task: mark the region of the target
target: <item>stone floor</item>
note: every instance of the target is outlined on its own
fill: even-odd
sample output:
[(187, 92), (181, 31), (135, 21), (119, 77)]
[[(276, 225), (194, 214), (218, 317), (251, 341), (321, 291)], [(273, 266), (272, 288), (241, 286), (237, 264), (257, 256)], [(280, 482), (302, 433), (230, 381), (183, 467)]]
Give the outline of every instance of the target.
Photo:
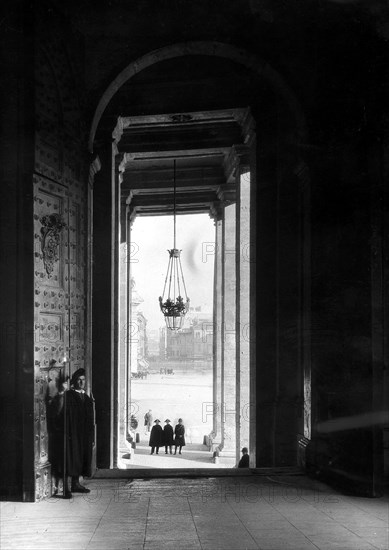
[(312, 481), (301, 475), (252, 475), (247, 477), (216, 477), (185, 479), (93, 479), (86, 482), (91, 491), (89, 495), (76, 495), (69, 501), (53, 498), (37, 503), (1, 502), (1, 550), (17, 549), (40, 550), (162, 550), (166, 549), (185, 550), (246, 550), (251, 549), (274, 550), (361, 550), (388, 550), (389, 497), (371, 499), (343, 495), (320, 483)]

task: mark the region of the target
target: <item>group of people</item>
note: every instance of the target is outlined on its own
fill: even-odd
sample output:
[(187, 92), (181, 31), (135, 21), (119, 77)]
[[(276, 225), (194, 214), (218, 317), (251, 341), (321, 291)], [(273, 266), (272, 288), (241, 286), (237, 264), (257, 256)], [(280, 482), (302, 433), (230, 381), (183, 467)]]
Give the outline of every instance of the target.
[[(179, 450), (179, 454), (182, 454), (182, 449), (185, 445), (185, 429), (182, 418), (178, 418), (178, 423), (173, 430), (169, 419), (166, 419), (164, 429), (160, 424), (160, 420), (156, 419), (150, 433), (149, 444), (151, 448), (150, 454), (159, 454), (159, 448), (165, 446), (165, 454), (168, 454), (168, 448), (171, 455), (173, 454), (172, 450), (173, 446), (175, 447), (174, 454), (177, 455), (177, 449)], [(151, 410), (145, 415), (145, 423), (146, 421), (146, 415), (149, 422), (149, 414)]]
[[(68, 381), (63, 381), (60, 386), (59, 391), (51, 403), (50, 410), (50, 459), (52, 464), (55, 481), (54, 495), (58, 492), (58, 482), (62, 477), (64, 481), (63, 497), (71, 498), (73, 492), (88, 493), (89, 489), (80, 484), (80, 476), (87, 477), (91, 476), (92, 451), (94, 443), (94, 401), (86, 392), (86, 383), (85, 370), (81, 368), (75, 371), (70, 379), (70, 389)], [(182, 449), (185, 445), (185, 428), (181, 417), (174, 429), (167, 418), (163, 429), (159, 419), (153, 420), (151, 408), (144, 417), (146, 433), (150, 433), (149, 444), (151, 448), (151, 454), (159, 454), (159, 448), (165, 446), (165, 454), (173, 454), (172, 448), (175, 447), (174, 454), (182, 454)], [(242, 450), (243, 456), (239, 463), (238, 468), (249, 467), (249, 460), (248, 451), (245, 446)], [(71, 479), (71, 486), (67, 485)]]

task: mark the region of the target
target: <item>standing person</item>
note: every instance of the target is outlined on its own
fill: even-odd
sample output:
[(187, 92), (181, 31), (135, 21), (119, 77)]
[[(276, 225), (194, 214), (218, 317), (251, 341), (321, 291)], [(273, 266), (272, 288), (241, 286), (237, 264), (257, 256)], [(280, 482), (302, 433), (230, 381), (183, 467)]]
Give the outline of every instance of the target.
[(163, 429), (163, 440), (165, 447), (165, 454), (168, 454), (168, 448), (169, 446), (170, 454), (172, 454), (172, 446), (174, 443), (173, 433), (173, 429), (171, 425), (170, 424), (170, 420), (166, 418), (165, 422), (166, 424)]
[[(71, 380), (71, 389), (67, 390), (67, 382), (62, 383), (60, 391), (53, 401), (54, 410), (56, 417), (55, 422), (57, 435), (56, 440), (55, 458), (53, 465), (55, 477), (55, 493), (58, 489), (58, 482), (60, 477), (64, 477), (64, 498), (71, 498), (72, 492), (89, 493), (89, 489), (80, 484), (79, 476), (91, 477), (92, 450), (94, 442), (94, 408), (93, 401), (85, 392), (86, 381), (84, 368), (80, 368), (73, 373)], [(64, 461), (64, 430), (66, 430), (66, 458)], [(71, 476), (71, 490), (68, 485), (68, 476)]]
[(185, 427), (184, 427), (182, 418), (178, 418), (178, 423), (175, 427), (174, 433), (175, 435), (175, 441), (174, 439), (175, 446), (175, 450), (174, 454), (178, 453), (177, 452), (177, 447), (179, 447), (179, 454), (183, 454), (182, 453), (181, 451), (183, 446), (185, 446)]
[(239, 468), (248, 468), (249, 466), (249, 458), (248, 449), (247, 447), (243, 447), (241, 451), (242, 453), (242, 457), (239, 462), (238, 467)]
[(149, 431), (150, 432), (153, 422), (152, 410), (150, 408), (146, 413), (144, 417), (145, 433), (146, 435)]
[(151, 448), (151, 453), (149, 454), (154, 454), (154, 450), (156, 449), (156, 454), (159, 454), (159, 447), (163, 445), (163, 430), (161, 426), (160, 425), (160, 421), (161, 420), (157, 419), (154, 421), (155, 425), (152, 428), (149, 441), (149, 445)]

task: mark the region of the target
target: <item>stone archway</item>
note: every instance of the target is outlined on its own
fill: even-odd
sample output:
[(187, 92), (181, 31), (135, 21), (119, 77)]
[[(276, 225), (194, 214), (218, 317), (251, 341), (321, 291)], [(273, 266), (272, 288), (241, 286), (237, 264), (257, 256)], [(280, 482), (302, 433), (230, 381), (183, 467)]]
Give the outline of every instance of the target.
[(104, 92), (96, 108), (91, 125), (88, 144), (90, 152), (93, 152), (95, 135), (100, 121), (106, 108), (115, 94), (121, 87), (126, 82), (143, 70), (159, 62), (174, 58), (192, 55), (201, 55), (225, 58), (240, 64), (259, 76), (266, 81), (279, 97), (283, 99), (293, 117), (296, 131), (296, 136), (300, 141), (305, 138), (307, 131), (304, 114), (298, 100), (281, 75), (265, 61), (260, 59), (249, 52), (231, 45), (218, 42), (198, 41), (194, 41), (170, 45), (148, 53), (130, 63), (110, 84)]
[[(189, 56), (204, 56), (224, 58), (241, 65), (267, 82), (276, 97), (283, 106), (290, 132), (287, 137), (293, 136), (293, 147), (286, 153), (287, 165), (283, 175), (272, 173), (275, 187), (282, 188), (282, 180), (286, 172), (290, 174), (301, 163), (296, 152), (299, 143), (306, 138), (306, 130), (304, 116), (298, 101), (281, 76), (267, 64), (248, 52), (229, 45), (212, 42), (190, 42), (183, 44), (177, 44), (151, 52), (128, 65), (106, 89), (96, 109), (91, 128), (89, 144), (90, 150), (93, 151), (96, 132), (105, 110), (120, 88), (143, 70), (167, 60)], [(272, 360), (267, 363), (261, 375), (267, 379), (261, 396), (264, 413), (270, 417), (272, 422), (264, 421), (265, 431), (272, 431), (272, 435), (260, 433), (265, 448), (273, 449), (269, 452), (262, 449), (258, 452), (263, 458), (261, 465), (276, 465), (284, 460), (277, 457), (283, 453), (276, 447), (277, 427), (289, 413), (290, 408), (295, 416), (302, 399), (302, 386), (296, 375), (295, 387), (301, 388), (297, 391), (298, 397), (287, 395), (281, 398), (279, 390), (268, 399), (266, 395), (268, 390), (272, 391), (274, 375), (279, 380), (282, 376), (283, 366), (278, 364), (277, 369), (273, 371)], [(117, 146), (115, 142), (103, 150), (102, 169), (97, 178), (105, 181), (104, 186), (110, 181), (113, 193), (105, 187), (104, 211), (111, 220), (111, 235), (115, 236), (123, 231), (124, 225), (121, 220), (122, 213), (117, 199), (120, 193), (121, 177), (117, 170)], [(113, 409), (109, 404), (108, 396), (104, 393), (105, 403), (103, 437), (107, 438), (110, 433), (111, 449), (109, 463), (112, 468), (115, 464), (112, 451), (116, 446), (117, 434), (112, 435), (111, 428), (113, 419), (118, 415), (117, 407), (118, 395), (113, 396)], [(258, 221), (257, 202), (257, 178), (255, 162), (256, 153), (253, 153), (250, 171), (253, 183), (250, 201), (253, 212), (250, 229), (255, 241)], [(106, 280), (106, 284), (110, 282), (112, 291), (109, 299), (105, 304), (105, 312), (110, 311), (111, 319), (119, 319), (117, 294), (118, 276), (117, 269), (114, 269)], [(114, 345), (120, 336), (118, 328), (111, 328), (112, 338), (104, 350), (108, 362), (108, 354), (113, 371), (119, 355)], [(265, 200), (270, 200), (268, 210), (272, 210), (278, 223), (280, 193), (274, 194)], [(289, 457), (295, 452), (296, 438), (302, 430), (293, 425), (293, 438), (289, 437), (287, 445), (293, 449), (285, 460), (296, 460)], [(272, 234), (276, 237), (275, 245), (270, 249), (267, 243), (257, 244), (257, 256), (261, 246), (265, 247), (264, 252), (269, 255), (271, 250), (278, 250), (280, 234), (276, 231)], [(112, 247), (106, 250), (106, 259), (112, 262), (118, 261), (119, 255), (118, 249), (114, 247), (114, 238), (111, 242)], [(298, 211), (300, 207), (296, 205), (296, 209), (291, 213), (292, 223), (297, 227), (301, 222)], [(297, 347), (303, 348), (304, 344), (301, 327), (296, 326), (295, 331), (297, 335)], [(258, 385), (253, 374), (250, 380), (257, 408)], [(108, 467), (108, 452), (106, 448), (100, 452), (105, 453), (99, 467)], [(256, 358), (254, 352), (250, 358), (251, 372), (254, 373), (256, 366)], [(255, 326), (255, 306), (248, 316)], [(255, 302), (255, 289), (254, 284), (250, 295), (251, 305)], [(307, 280), (300, 271), (297, 275), (296, 268), (296, 285), (298, 280)], [(279, 301), (283, 290), (275, 292), (275, 300)], [(262, 415), (262, 410), (259, 408), (251, 413), (255, 416)], [(280, 270), (281, 261), (278, 257), (274, 270)], [(107, 239), (107, 225), (101, 228), (104, 233), (104, 238)], [(278, 354), (279, 340), (277, 336), (274, 345)], [(275, 334), (281, 329), (276, 322), (274, 329)], [(255, 339), (258, 326), (249, 337)], [(283, 144), (287, 143), (286, 134), (283, 134)], [(255, 131), (247, 140), (255, 139)], [(252, 450), (253, 460), (256, 461), (255, 450)], [(301, 204), (301, 209), (310, 208), (305, 204)], [(304, 230), (309, 231), (308, 223), (304, 225)], [(101, 290), (105, 290), (107, 285), (101, 285)], [(273, 231), (268, 225), (266, 232)], [(107, 207), (112, 208), (108, 215)], [(252, 278), (256, 277), (254, 268)], [(107, 378), (106, 383), (113, 382)], [(297, 300), (303, 301), (300, 295)], [(296, 196), (299, 192), (294, 188)], [(302, 257), (301, 250), (297, 253)], [(264, 283), (268, 284), (267, 276)], [(308, 335), (309, 329), (304, 333)]]

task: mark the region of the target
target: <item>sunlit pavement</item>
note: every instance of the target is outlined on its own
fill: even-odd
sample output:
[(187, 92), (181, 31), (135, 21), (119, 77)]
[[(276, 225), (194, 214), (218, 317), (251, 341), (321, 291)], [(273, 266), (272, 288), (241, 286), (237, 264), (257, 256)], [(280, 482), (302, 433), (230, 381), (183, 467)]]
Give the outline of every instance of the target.
[[(185, 371), (175, 370), (175, 374), (171, 375), (160, 374), (157, 370), (149, 375), (146, 379), (132, 379), (131, 384), (131, 394), (132, 412), (139, 422), (136, 431), (140, 440), (136, 444), (136, 448), (122, 454), (120, 461), (120, 467), (128, 469), (137, 468), (179, 469), (194, 468), (216, 468), (231, 467), (231, 464), (215, 464), (213, 460), (213, 453), (203, 444), (204, 436), (209, 434), (212, 429), (212, 372), (211, 368), (207, 370), (195, 371), (189, 368)], [(165, 454), (165, 447), (160, 447), (159, 454), (150, 455), (149, 434), (145, 430), (143, 421), (144, 415), (151, 408), (154, 420), (159, 418), (162, 428), (167, 417), (173, 427), (181, 416), (184, 420), (186, 445), (182, 451), (182, 455)]]
[(128, 469), (135, 468), (181, 469), (194, 468), (230, 468), (230, 465), (219, 463), (215, 464), (213, 460), (213, 453), (207, 450), (207, 446), (188, 443), (182, 450), (181, 456), (177, 448), (177, 455), (174, 455), (174, 449), (171, 455), (168, 448), (168, 454), (165, 454), (165, 448), (161, 447), (158, 454), (150, 455), (150, 448), (147, 444), (147, 440), (141, 440), (141, 443), (136, 445), (135, 451), (131, 454), (131, 458), (122, 460), (123, 466)]
[(173, 375), (162, 375), (157, 372), (150, 374), (147, 379), (137, 379), (131, 380), (131, 413), (135, 416), (139, 423), (136, 431), (140, 434), (141, 440), (145, 440), (144, 415), (148, 410), (152, 409), (153, 420), (159, 419), (163, 428), (165, 420), (169, 419), (173, 427), (181, 416), (185, 426), (187, 443), (202, 445), (204, 436), (212, 431), (213, 396), (212, 391), (212, 369), (196, 372), (192, 369), (187, 372), (177, 372)]
[(161, 550), (167, 549), (190, 550), (252, 550), (386, 550), (388, 546), (388, 498), (373, 499), (345, 496), (324, 485), (301, 476), (273, 476), (264, 476), (181, 479), (100, 479), (85, 481), (92, 493), (74, 495), (70, 501), (54, 498), (35, 503), (1, 503), (1, 550), (19, 549), (38, 550)]

